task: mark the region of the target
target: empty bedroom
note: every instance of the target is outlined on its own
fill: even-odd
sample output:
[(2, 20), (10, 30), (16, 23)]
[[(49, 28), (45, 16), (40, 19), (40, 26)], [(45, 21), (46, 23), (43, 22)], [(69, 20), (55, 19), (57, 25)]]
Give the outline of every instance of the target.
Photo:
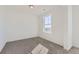
[[(75, 53), (79, 53), (79, 48), (75, 47), (75, 45), (76, 42), (74, 40), (72, 40), (73, 36), (72, 38), (72, 16), (76, 17), (71, 13), (75, 13), (74, 9), (77, 8), (73, 6), (57, 5), (3, 5), (5, 6), (0, 6), (0, 54), (66, 54)], [(74, 44), (73, 42), (74, 42), (75, 42)]]

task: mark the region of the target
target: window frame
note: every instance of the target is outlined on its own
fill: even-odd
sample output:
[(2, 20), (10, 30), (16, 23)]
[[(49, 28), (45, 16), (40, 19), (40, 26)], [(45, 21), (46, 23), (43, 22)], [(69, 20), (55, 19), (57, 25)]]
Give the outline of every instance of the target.
[[(50, 15), (44, 15), (43, 18), (43, 32), (48, 33), (52, 33), (52, 16)], [(50, 23), (49, 21), (50, 24), (45, 24), (45, 17), (48, 18), (46, 17), (51, 17), (47, 19), (50, 19)], [(49, 29), (48, 27), (49, 31), (46, 30), (46, 25), (48, 25)]]

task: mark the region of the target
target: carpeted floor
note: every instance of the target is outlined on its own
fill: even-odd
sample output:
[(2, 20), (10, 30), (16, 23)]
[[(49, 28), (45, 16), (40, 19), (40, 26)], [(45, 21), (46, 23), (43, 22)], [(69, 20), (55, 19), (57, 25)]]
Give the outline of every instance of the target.
[(48, 41), (39, 37), (35, 37), (37, 38), (32, 38), (21, 40), (10, 42), (7, 43), (3, 49), (1, 53), (2, 54), (29, 54), (39, 43), (43, 45), (47, 48), (49, 49), (48, 54), (79, 54), (79, 48), (73, 48), (69, 51), (64, 50), (63, 47), (60, 46), (54, 43)]

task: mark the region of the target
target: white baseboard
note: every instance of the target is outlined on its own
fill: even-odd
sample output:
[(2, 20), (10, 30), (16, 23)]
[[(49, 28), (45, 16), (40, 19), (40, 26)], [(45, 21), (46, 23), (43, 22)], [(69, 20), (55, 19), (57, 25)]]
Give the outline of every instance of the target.
[(26, 37), (22, 37), (9, 40), (6, 42), (10, 42), (20, 40), (27, 39), (35, 37), (37, 37), (37, 35), (30, 35)]
[(44, 39), (54, 43), (59, 45), (63, 47), (63, 45), (59, 43), (46, 38), (41, 36), (38, 36)]
[(73, 44), (73, 47), (79, 48), (79, 44)]

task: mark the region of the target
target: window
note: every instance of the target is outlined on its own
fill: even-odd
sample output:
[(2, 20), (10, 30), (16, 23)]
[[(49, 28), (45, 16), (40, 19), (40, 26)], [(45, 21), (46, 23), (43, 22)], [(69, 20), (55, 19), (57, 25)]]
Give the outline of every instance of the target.
[(51, 16), (44, 16), (43, 19), (43, 25), (44, 23), (43, 31), (47, 33), (51, 33)]

